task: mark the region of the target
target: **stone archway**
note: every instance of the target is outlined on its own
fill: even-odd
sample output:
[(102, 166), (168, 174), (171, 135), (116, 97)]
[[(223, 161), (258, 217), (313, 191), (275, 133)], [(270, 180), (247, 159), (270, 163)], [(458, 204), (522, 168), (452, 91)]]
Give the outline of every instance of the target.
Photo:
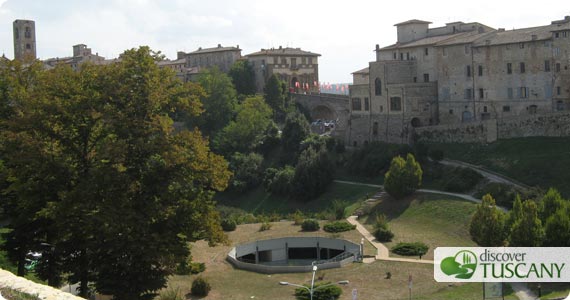
[(332, 109), (327, 106), (323, 105), (317, 105), (311, 109), (311, 117), (313, 121), (320, 119), (321, 120), (336, 120), (337, 118), (336, 114)]

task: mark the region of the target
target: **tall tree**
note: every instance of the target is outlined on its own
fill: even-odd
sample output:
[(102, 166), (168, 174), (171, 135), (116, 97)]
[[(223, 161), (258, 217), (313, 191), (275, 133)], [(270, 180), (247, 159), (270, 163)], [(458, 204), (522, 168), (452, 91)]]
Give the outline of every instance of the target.
[(197, 125), (204, 133), (212, 137), (229, 123), (235, 115), (237, 106), (237, 95), (230, 77), (226, 74), (222, 72), (216, 67), (200, 72), (198, 78), (198, 82), (204, 89), (207, 95), (201, 99), (204, 112), (199, 119), (199, 123), (191, 122), (191, 125)]
[(544, 246), (549, 247), (570, 247), (570, 222), (569, 209), (567, 205), (560, 208), (553, 214), (549, 216), (545, 224), (545, 237)]
[(238, 94), (243, 95), (254, 95), (256, 91), (255, 80), (255, 74), (253, 68), (247, 60), (237, 60), (231, 67), (229, 73), (236, 90)]
[(509, 242), (509, 246), (522, 247), (537, 247), (541, 246), (544, 239), (544, 229), (541, 221), (539, 217), (538, 205), (533, 200), (527, 200), (523, 202), (522, 209), (522, 217), (513, 223), (511, 228)]
[(201, 110), (196, 86), (180, 83), (170, 71), (158, 69), (148, 46), (124, 52), (121, 62), (107, 66), (84, 65), (78, 73), (67, 67), (60, 67), (39, 73), (36, 82), (21, 100), (18, 113), (11, 118), (2, 121), (7, 168), (12, 181), (8, 189), (13, 192), (20, 205), (13, 208), (8, 214), (21, 217), (10, 224), (16, 233), (18, 227), (32, 227), (36, 230), (32, 240), (25, 234), (13, 234), (14, 241), (30, 241), (21, 247), (8, 249), (12, 251), (42, 249), (47, 258), (40, 269), (47, 274), (69, 274), (72, 282), (80, 282), (82, 295), (87, 295), (87, 283), (94, 282), (97, 290), (123, 300), (152, 298), (155, 292), (165, 286), (166, 278), (189, 253), (187, 242), (204, 237), (213, 243), (225, 241), (212, 200), (213, 191), (225, 189), (230, 173), (223, 158), (210, 152), (206, 141), (197, 130), (174, 132), (170, 115), (182, 110), (195, 117)]
[(270, 107), (266, 104), (261, 96), (247, 97), (241, 105), (239, 105), (237, 115), (235, 120), (230, 122), (214, 139), (214, 143), (216, 150), (223, 154), (230, 155), (236, 152), (247, 152), (256, 148), (263, 139), (267, 129), (271, 124), (271, 118), (272, 112)]
[(284, 149), (290, 153), (299, 153), (301, 142), (305, 140), (308, 136), (310, 132), (309, 124), (306, 118), (301, 114), (297, 112), (288, 115), (283, 129), (282, 136), (282, 142)]
[(326, 149), (317, 150), (310, 147), (301, 153), (297, 164), (295, 168), (295, 173), (292, 184), (292, 193), (294, 198), (307, 201), (315, 198), (324, 192), (332, 180), (334, 175), (335, 167), (334, 163), (330, 158), (326, 150)]
[(482, 197), (482, 203), (477, 205), (477, 209), (472, 218), (469, 226), (469, 230), (472, 240), (480, 246), (487, 247), (494, 247), (503, 246), (506, 240), (505, 223), (505, 215), (501, 210), (497, 208), (495, 201), (491, 195), (488, 194)]
[(560, 209), (565, 205), (564, 200), (558, 191), (554, 188), (550, 188), (546, 194), (542, 197), (540, 204), (540, 209), (541, 213), (540, 214), (541, 220), (544, 224), (548, 218), (556, 213)]
[(274, 119), (278, 122), (283, 122), (285, 116), (285, 112), (287, 107), (287, 94), (286, 85), (274, 74), (269, 77), (267, 81), (264, 89), (265, 95), (265, 99), (268, 105), (273, 109), (274, 113)]
[(423, 172), (420, 165), (412, 154), (408, 153), (405, 160), (399, 156), (394, 157), (391, 162), (389, 170), (385, 174), (384, 186), (386, 191), (392, 196), (398, 199), (412, 194), (415, 190), (421, 186), (422, 176)]

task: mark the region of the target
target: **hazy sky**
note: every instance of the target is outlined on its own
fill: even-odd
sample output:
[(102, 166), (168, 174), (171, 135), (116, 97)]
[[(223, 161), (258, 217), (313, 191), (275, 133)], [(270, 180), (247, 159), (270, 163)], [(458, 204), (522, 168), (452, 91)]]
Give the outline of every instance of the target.
[(419, 19), (433, 22), (432, 26), (440, 26), (453, 21), (477, 21), (495, 28), (503, 27), (507, 29), (544, 25), (570, 14), (570, 6), (566, 0), (552, 1), (503, 1), (499, 0), (457, 1), (416, 1), (354, 0), (348, 1), (326, 0), (287, 0), (283, 1), (263, 0), (119, 0), (115, 1), (89, 0), (0, 0), (0, 51), (13, 58), (12, 23), (14, 19), (31, 19), (36, 21), (37, 52), (40, 59), (72, 55), (72, 45), (84, 43), (101, 55), (110, 58), (118, 56), (123, 50), (141, 45), (147, 45), (166, 54), (168, 58), (175, 59), (177, 50), (190, 51), (205, 47), (240, 45), (243, 55), (265, 48), (284, 46), (296, 47), (322, 54), (320, 61), (320, 80), (326, 82), (351, 82), (350, 73), (367, 66), (369, 61), (374, 60), (373, 50), (376, 43), (386, 47), (396, 41), (396, 28), (392, 25), (410, 19)]

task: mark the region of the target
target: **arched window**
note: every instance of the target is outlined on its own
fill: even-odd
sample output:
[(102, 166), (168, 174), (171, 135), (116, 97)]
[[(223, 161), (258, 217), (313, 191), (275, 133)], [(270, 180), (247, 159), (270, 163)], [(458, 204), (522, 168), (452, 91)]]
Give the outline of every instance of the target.
[(375, 81), (375, 95), (380, 96), (378, 95), (382, 95), (382, 87), (380, 78), (376, 78)]

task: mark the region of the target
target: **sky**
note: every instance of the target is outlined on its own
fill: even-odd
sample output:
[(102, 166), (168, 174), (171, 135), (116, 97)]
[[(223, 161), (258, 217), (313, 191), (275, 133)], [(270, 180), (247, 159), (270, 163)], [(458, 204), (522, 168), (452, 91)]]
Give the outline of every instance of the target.
[(365, 67), (375, 59), (374, 52), (375, 45), (387, 46), (396, 42), (396, 29), (393, 25), (413, 18), (433, 22), (432, 27), (437, 27), (453, 21), (479, 22), (492, 27), (509, 29), (544, 25), (570, 14), (570, 7), (567, 0), (547, 1), (507, 1), (493, 0), (461, 1), (429, 1), (409, 0), (405, 1), (361, 0), (342, 1), (334, 0), (288, 0), (284, 1), (264, 0), (106, 0), (0, 0), (0, 51), (9, 58), (13, 58), (13, 43), (12, 22), (16, 19), (30, 19), (36, 22), (37, 55), (41, 59), (71, 56), (73, 45), (82, 43), (106, 58), (114, 58), (127, 49), (144, 45), (163, 52), (169, 59), (176, 59), (177, 51), (195, 51), (198, 47), (233, 46), (239, 45), (244, 55), (266, 48), (283, 46), (296, 47), (321, 54), (319, 62), (319, 77), (322, 82), (338, 83), (352, 81), (350, 73)]

